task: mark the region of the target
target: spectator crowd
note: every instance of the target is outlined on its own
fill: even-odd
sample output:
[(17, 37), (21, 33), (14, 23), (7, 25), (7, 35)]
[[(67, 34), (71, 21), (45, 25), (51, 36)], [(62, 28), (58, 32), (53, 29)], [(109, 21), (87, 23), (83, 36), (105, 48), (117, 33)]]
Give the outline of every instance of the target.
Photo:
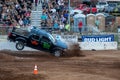
[(30, 12), (31, 14), (33, 0), (1, 0), (0, 3), (0, 25), (5, 26), (18, 26), (19, 27), (20, 26), (24, 27), (30, 24)]
[(52, 29), (57, 30), (65, 31), (64, 30), (70, 31), (70, 26), (68, 21), (69, 15), (68, 0), (45, 0), (43, 1), (42, 2), (42, 6), (43, 12), (41, 16), (41, 17), (42, 22), (41, 23), (42, 27), (52, 27)]
[(55, 30), (59, 30), (63, 31), (65, 30), (70, 31), (70, 25), (68, 23), (68, 18), (69, 14), (68, 9), (68, 0), (1, 0), (0, 3), (0, 25), (5, 26), (12, 26), (21, 27), (25, 27), (29, 25), (30, 25), (31, 22), (30, 17), (31, 11), (33, 8), (33, 3), (35, 3), (35, 7), (37, 7), (37, 4), (40, 3), (42, 4), (42, 15), (40, 16), (41, 20), (41, 26), (44, 27), (49, 28), (49, 27), (54, 29)]
[[(40, 6), (37, 5), (40, 4), (42, 5), (42, 13), (43, 14), (39, 15), (39, 18), (41, 19), (40, 23), (40, 27), (48, 29), (51, 29), (56, 31), (72, 31), (73, 29), (74, 27), (74, 24), (73, 25), (72, 24), (73, 22), (76, 25), (75, 27), (75, 31), (78, 28), (78, 30), (81, 34), (83, 28), (82, 28), (84, 25), (82, 20), (82, 22), (78, 20), (79, 21), (74, 20), (76, 21), (73, 20), (73, 16), (77, 14), (75, 13), (69, 17), (69, 10), (70, 10), (72, 11), (70, 6), (70, 9), (69, 8), (68, 6), (69, 4), (68, 0), (0, 0), (0, 27), (5, 27), (3, 26), (12, 27), (27, 27), (32, 26), (31, 23), (31, 11), (33, 10), (37, 10)], [(95, 21), (95, 26), (97, 26), (99, 30), (99, 27), (99, 26), (101, 22), (98, 20)], [(72, 0), (70, 1), (76, 1), (76, 2), (79, 0)], [(71, 24), (70, 24), (69, 23), (69, 19), (70, 21)], [(70, 3), (73, 4), (72, 2)], [(70, 29), (72, 28), (72, 29), (72, 30)], [(87, 30), (86, 28), (85, 30)], [(73, 26), (73, 27), (71, 27), (72, 26)], [(77, 26), (77, 27), (76, 29), (76, 27)]]

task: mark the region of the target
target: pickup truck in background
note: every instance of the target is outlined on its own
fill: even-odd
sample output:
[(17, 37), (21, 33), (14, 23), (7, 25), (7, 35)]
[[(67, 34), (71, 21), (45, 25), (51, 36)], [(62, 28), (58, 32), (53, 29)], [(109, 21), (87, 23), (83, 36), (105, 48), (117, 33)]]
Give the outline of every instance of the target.
[(104, 8), (108, 6), (108, 5), (107, 1), (99, 1), (96, 6), (97, 10), (97, 12), (102, 12), (106, 9)]
[(23, 50), (25, 46), (33, 48), (39, 50), (51, 53), (53, 55), (58, 57), (63, 55), (65, 50), (67, 49), (67, 44), (66, 44), (60, 40), (55, 39), (49, 32), (46, 32), (46, 31), (39, 28), (35, 28), (35, 27), (30, 30), (31, 31), (21, 29), (19, 28), (14, 28), (9, 32), (8, 36), (8, 40), (16, 43), (16, 49), (19, 50)]
[(119, 4), (115, 3), (109, 3), (108, 6), (105, 7), (105, 12), (110, 13), (114, 12), (114, 10), (117, 6)]

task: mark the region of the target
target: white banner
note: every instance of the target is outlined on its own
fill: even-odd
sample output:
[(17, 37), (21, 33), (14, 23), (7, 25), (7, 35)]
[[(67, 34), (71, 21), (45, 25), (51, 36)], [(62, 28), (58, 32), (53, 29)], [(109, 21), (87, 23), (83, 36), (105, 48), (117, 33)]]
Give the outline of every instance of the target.
[(94, 50), (92, 49), (97, 50), (117, 50), (117, 47), (118, 43), (116, 42), (79, 42), (79, 44), (81, 48), (81, 50)]
[(67, 43), (70, 43), (68, 42), (73, 43), (79, 42), (78, 41), (78, 36), (76, 35), (54, 35), (57, 40), (61, 40)]

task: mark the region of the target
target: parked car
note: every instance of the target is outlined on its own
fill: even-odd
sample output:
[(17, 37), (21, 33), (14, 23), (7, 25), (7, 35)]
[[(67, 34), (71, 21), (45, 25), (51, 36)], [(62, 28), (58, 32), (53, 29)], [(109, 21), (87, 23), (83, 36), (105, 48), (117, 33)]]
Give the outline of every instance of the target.
[(91, 13), (97, 13), (97, 8), (96, 7), (91, 5), (90, 7), (91, 11)]
[(55, 39), (52, 35), (53, 34), (51, 34), (44, 30), (37, 28), (32, 28), (31, 31), (21, 29), (15, 28), (13, 28), (10, 32), (8, 36), (8, 40), (16, 43), (16, 49), (19, 50), (23, 50), (25, 46), (33, 48), (39, 50), (51, 53), (53, 55), (58, 57), (62, 55), (63, 55), (64, 52), (67, 48), (67, 44), (64, 44), (66, 43), (60, 40)]
[(80, 4), (74, 9), (77, 9), (83, 11), (84, 14), (88, 14), (92, 12), (92, 13), (96, 13), (97, 11), (96, 7), (89, 7), (88, 5), (84, 4)]
[(116, 6), (113, 11), (115, 13), (120, 13), (120, 4)]
[(107, 13), (113, 12), (116, 7), (117, 7), (117, 3), (109, 3), (108, 6), (105, 7), (105, 12), (109, 12)]
[(104, 8), (108, 6), (108, 3), (105, 1), (99, 1), (96, 6), (98, 12), (104, 11), (106, 9)]

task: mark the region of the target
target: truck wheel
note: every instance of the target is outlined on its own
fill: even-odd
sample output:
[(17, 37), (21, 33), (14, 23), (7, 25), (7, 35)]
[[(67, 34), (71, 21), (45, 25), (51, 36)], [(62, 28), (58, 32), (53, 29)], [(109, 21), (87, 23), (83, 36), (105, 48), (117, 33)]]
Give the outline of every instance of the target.
[(63, 51), (59, 49), (55, 49), (54, 52), (54, 56), (59, 57), (61, 56)]
[(24, 43), (20, 41), (16, 43), (16, 49), (19, 50), (23, 50), (24, 48)]

